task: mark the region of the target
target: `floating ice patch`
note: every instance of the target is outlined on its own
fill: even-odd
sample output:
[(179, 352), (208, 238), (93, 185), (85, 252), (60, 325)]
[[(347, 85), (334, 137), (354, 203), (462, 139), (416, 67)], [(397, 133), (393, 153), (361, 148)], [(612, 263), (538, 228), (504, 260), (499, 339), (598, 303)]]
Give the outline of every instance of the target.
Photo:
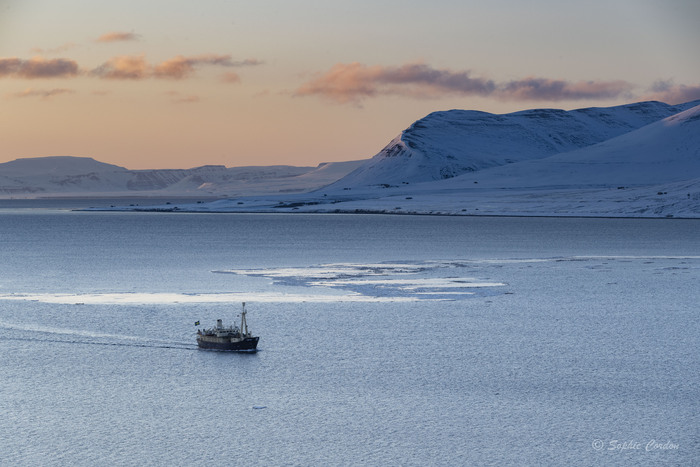
[(56, 304), (105, 305), (146, 305), (208, 303), (225, 303), (246, 301), (250, 302), (283, 303), (301, 303), (305, 302), (320, 303), (353, 302), (378, 302), (415, 301), (409, 297), (384, 297), (368, 296), (357, 293), (350, 293), (338, 295), (308, 294), (292, 294), (269, 292), (242, 293), (202, 294), (148, 293), (114, 293), (92, 294), (69, 294), (65, 293), (47, 294), (0, 294), (0, 300), (31, 301)]
[[(415, 273), (427, 268), (422, 266), (407, 264), (388, 264), (329, 264), (313, 267), (287, 268), (251, 269), (215, 270), (214, 273), (230, 274), (237, 274), (251, 276), (278, 278), (327, 278), (350, 277), (360, 277), (376, 275), (398, 274), (403, 273)], [(436, 266), (430, 266), (431, 269)]]
[(439, 295), (441, 296), (458, 295), (456, 296), (463, 295), (474, 295), (474, 293), (472, 292), (458, 291), (433, 291), (431, 292), (416, 292), (416, 295), (433, 296)]
[(475, 279), (459, 278), (460, 279), (448, 278), (417, 278), (413, 279), (344, 279), (325, 281), (313, 281), (308, 284), (312, 285), (338, 287), (357, 285), (368, 285), (377, 287), (394, 288), (405, 290), (413, 290), (421, 288), (435, 288), (444, 289), (486, 287), (493, 287), (504, 286), (504, 283), (494, 282), (482, 282)]
[(460, 295), (465, 297), (474, 295), (478, 292), (482, 294), (494, 294), (486, 290), (507, 285), (501, 282), (456, 275), (454, 271), (465, 270), (474, 270), (478, 268), (478, 264), (467, 261), (424, 261), (426, 262), (350, 263), (338, 263), (309, 267), (291, 268), (245, 269), (222, 270), (213, 272), (271, 278), (275, 284), (316, 288), (333, 288), (351, 291), (363, 296), (426, 299), (458, 299)]

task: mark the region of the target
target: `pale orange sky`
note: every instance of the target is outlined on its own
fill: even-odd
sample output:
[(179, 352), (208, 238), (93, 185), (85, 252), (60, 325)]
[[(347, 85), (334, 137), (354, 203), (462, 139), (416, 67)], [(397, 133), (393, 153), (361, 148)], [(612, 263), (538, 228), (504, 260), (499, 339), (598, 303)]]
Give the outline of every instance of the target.
[(107, 2), (80, 0), (0, 0), (0, 162), (26, 157), (58, 155), (84, 156), (133, 169), (192, 167), (207, 164), (239, 165), (306, 165), (371, 157), (411, 123), (433, 111), (457, 108), (502, 113), (537, 107), (573, 108), (614, 105), (648, 99), (676, 103), (700, 98), (700, 63), (695, 56), (700, 34), (695, 23), (700, 16), (699, 1), (597, 0), (582, 2), (496, 0), (492, 2), (437, 0), (428, 4), (416, 1), (354, 2), (312, 1), (224, 2), (205, 0), (182, 6), (166, 0)]

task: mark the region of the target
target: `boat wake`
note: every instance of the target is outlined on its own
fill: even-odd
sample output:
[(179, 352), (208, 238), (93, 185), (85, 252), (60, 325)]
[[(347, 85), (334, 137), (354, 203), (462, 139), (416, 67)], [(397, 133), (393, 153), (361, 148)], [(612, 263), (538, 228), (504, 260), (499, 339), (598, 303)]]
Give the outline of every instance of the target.
[(170, 349), (193, 350), (198, 350), (198, 346), (185, 343), (161, 344), (144, 344), (120, 342), (104, 342), (84, 340), (72, 340), (43, 338), (21, 337), (14, 337), (2, 336), (0, 340), (13, 341), (29, 341), (45, 343), (75, 344), (86, 345), (114, 346), (131, 347), (155, 348)]
[(196, 350), (197, 346), (191, 343), (162, 340), (147, 339), (142, 337), (103, 333), (97, 333), (88, 331), (45, 327), (30, 325), (19, 325), (0, 322), (0, 340), (13, 341), (28, 341), (35, 342), (92, 345), (111, 346), (157, 348), (192, 350)]

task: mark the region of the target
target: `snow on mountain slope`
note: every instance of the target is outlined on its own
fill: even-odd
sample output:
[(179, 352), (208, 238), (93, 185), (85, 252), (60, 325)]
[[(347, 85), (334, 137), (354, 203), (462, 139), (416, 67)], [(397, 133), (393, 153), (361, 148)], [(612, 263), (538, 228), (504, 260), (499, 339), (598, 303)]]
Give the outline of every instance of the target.
[[(560, 215), (656, 217), (700, 217), (700, 104), (680, 113), (598, 144), (540, 159), (528, 160), (465, 174), (448, 180), (425, 182), (386, 188), (376, 187), (356, 187), (332, 198), (327, 210), (390, 212), (432, 213), (474, 215)], [(320, 210), (310, 203), (303, 210)]]
[(585, 148), (540, 159), (525, 161), (485, 170), (479, 173), (467, 174), (445, 182), (444, 188), (454, 188), (457, 184), (471, 189), (476, 181), (480, 188), (502, 188), (567, 187), (571, 188), (590, 187), (625, 187), (676, 182), (700, 176), (700, 105), (618, 137)]
[[(700, 104), (696, 106), (602, 142), (540, 158), (519, 161), (465, 173), (448, 179), (392, 184), (367, 184), (366, 164), (340, 181), (314, 192), (262, 197), (247, 197), (194, 207), (176, 206), (177, 210), (197, 210), (235, 212), (362, 212), (473, 215), (609, 216), (618, 217), (683, 217), (700, 218)], [(596, 116), (588, 124), (598, 127), (597, 134), (619, 133), (622, 124), (631, 125), (632, 116), (637, 115), (636, 124), (657, 115), (652, 112), (638, 113), (639, 109), (658, 109), (664, 114), (670, 106), (643, 103), (614, 110), (595, 110)], [(548, 118), (554, 115), (555, 127), (561, 122), (562, 113), (531, 111), (526, 118)], [(591, 116), (593, 110), (587, 109), (575, 116), (578, 123)], [(616, 117), (600, 125), (600, 115), (611, 115)], [(363, 176), (358, 184), (351, 184), (359, 174)], [(472, 120), (480, 113), (467, 112)], [(623, 112), (629, 113), (627, 117), (619, 118)], [(504, 147), (513, 141), (500, 142)], [(379, 175), (387, 175), (379, 168)], [(617, 122), (614, 129), (610, 122)]]
[(309, 172), (313, 167), (273, 166), (258, 166), (225, 168), (225, 166), (216, 166), (210, 165), (189, 169), (151, 170), (131, 171), (132, 178), (127, 185), (130, 190), (155, 190), (183, 194), (207, 193), (217, 195), (236, 195), (243, 186), (251, 186), (264, 182), (271, 186), (276, 186), (276, 181), (295, 177)]
[(128, 170), (122, 167), (97, 161), (91, 158), (67, 156), (54, 156), (50, 157), (24, 158), (0, 164), (0, 196), (22, 196), (43, 195), (47, 193), (63, 193), (76, 191), (81, 192), (90, 191), (103, 192), (118, 189), (124, 185), (129, 176)]
[(131, 171), (115, 166), (85, 166), (93, 172), (57, 176), (19, 170), (26, 161), (0, 164), (0, 193), (11, 194), (14, 187), (37, 189), (36, 193), (95, 193), (109, 190), (111, 196), (133, 194), (136, 189), (140, 195), (208, 194), (237, 197), (212, 203), (158, 206), (155, 210), (229, 212), (365, 212), (474, 215), (615, 216), (624, 217), (700, 217), (700, 100), (677, 106), (648, 102), (608, 108), (583, 109), (571, 111), (544, 109), (496, 115), (473, 111), (436, 112), (417, 122), (370, 161), (322, 164), (317, 167), (239, 167), (207, 166), (184, 170)]
[(412, 125), (365, 164), (328, 189), (340, 190), (350, 187), (378, 185), (397, 185), (449, 178), (463, 174), (525, 160), (536, 159), (589, 146), (623, 134), (690, 108), (692, 103), (673, 106), (659, 102), (642, 102), (617, 107), (580, 109), (571, 111), (552, 109), (537, 109), (501, 115), (475, 111), (452, 110), (432, 113)]
[(325, 163), (320, 164), (317, 168), (310, 172), (299, 176), (300, 179), (312, 179), (316, 182), (326, 181), (326, 185), (336, 181), (345, 176), (368, 161), (365, 159), (361, 160)]
[(4, 163), (0, 163), (0, 174), (7, 176), (25, 177), (39, 174), (46, 175), (60, 176), (90, 173), (126, 171), (126, 168), (115, 165), (100, 162), (88, 157), (60, 156), (51, 156), (49, 157), (23, 158)]
[(228, 169), (217, 177), (202, 177), (198, 175), (187, 178), (173, 185), (168, 189), (182, 191), (186, 188), (185, 183), (201, 192), (208, 192), (215, 195), (233, 197), (238, 196), (304, 192), (315, 190), (327, 185), (341, 178), (359, 166), (363, 161), (347, 161), (349, 162), (323, 163), (315, 168), (307, 167), (275, 166), (251, 167), (236, 167)]
[(114, 165), (99, 162), (91, 158), (61, 156), (54, 157), (26, 158), (0, 164), (0, 197), (92, 196), (232, 196), (311, 191), (327, 185), (350, 172), (364, 161), (321, 164), (317, 167), (269, 166), (228, 168), (222, 165), (210, 165), (188, 169), (131, 170)]

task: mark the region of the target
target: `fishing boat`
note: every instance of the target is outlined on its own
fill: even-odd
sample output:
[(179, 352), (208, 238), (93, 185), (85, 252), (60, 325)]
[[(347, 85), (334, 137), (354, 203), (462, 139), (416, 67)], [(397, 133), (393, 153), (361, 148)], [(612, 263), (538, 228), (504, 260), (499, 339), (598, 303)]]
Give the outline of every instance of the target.
[[(242, 308), (240, 327), (235, 325), (224, 327), (222, 319), (218, 319), (214, 328), (197, 330), (197, 343), (200, 348), (209, 350), (232, 351), (255, 351), (259, 340), (259, 336), (252, 336), (247, 327), (246, 316), (245, 301)], [(199, 320), (194, 324), (199, 326)]]

